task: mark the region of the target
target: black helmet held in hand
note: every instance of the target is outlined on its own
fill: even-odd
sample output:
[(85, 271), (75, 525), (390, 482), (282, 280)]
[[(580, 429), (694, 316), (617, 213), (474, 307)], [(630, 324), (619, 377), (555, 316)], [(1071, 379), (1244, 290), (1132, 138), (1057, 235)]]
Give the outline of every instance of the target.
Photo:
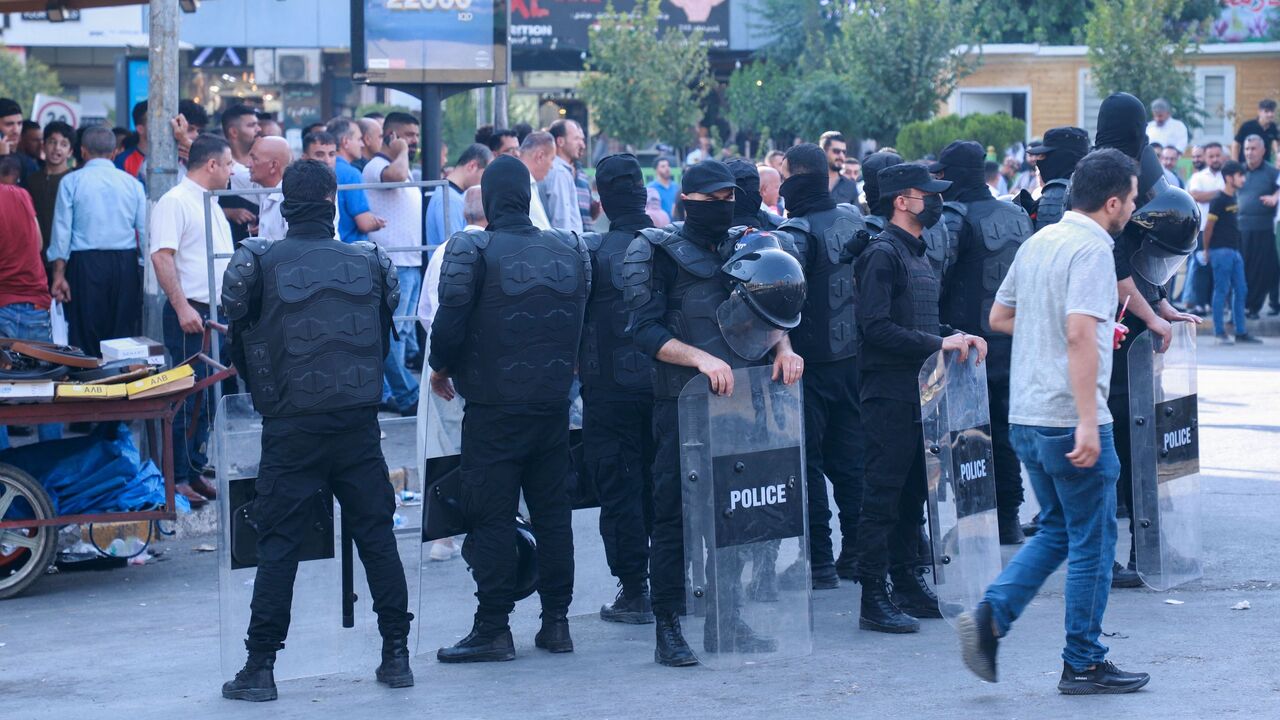
[(1138, 230), (1140, 244), (1131, 259), (1131, 266), (1134, 272), (1153, 284), (1163, 285), (1175, 274), (1179, 266), (1195, 251), (1200, 223), (1200, 210), (1194, 199), (1184, 190), (1166, 184), (1155, 196), (1132, 215), (1130, 225)]
[(756, 360), (764, 356), (788, 331), (798, 326), (806, 292), (806, 283), (802, 267), (795, 257), (783, 250), (778, 238), (771, 232), (750, 231), (735, 243), (734, 252), (720, 270), (732, 280), (733, 287), (730, 297), (722, 303), (716, 314), (723, 335), (734, 352), (749, 360)]

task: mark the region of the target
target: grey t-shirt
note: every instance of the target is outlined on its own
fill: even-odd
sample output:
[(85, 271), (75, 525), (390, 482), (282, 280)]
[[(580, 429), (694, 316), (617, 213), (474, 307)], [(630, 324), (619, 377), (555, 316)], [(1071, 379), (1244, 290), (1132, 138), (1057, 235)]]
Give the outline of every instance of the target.
[(1113, 253), (1113, 241), (1103, 228), (1083, 214), (1067, 211), (1060, 222), (1041, 229), (1022, 245), (996, 296), (996, 301), (1016, 309), (1012, 348), (1009, 423), (1031, 426), (1074, 427), (1079, 421), (1071, 389), (1068, 367), (1067, 316), (1073, 313), (1098, 319), (1096, 336), (1099, 358), (1097, 374), (1097, 420), (1100, 425), (1113, 422), (1107, 406), (1112, 365), (1113, 313), (1117, 305), (1117, 282)]
[(1275, 209), (1262, 204), (1261, 197), (1271, 195), (1277, 192), (1277, 178), (1280, 171), (1273, 167), (1264, 163), (1255, 169), (1247, 171), (1245, 185), (1238, 192), (1239, 209), (1238, 222), (1240, 231), (1269, 231), (1273, 226), (1275, 213)]

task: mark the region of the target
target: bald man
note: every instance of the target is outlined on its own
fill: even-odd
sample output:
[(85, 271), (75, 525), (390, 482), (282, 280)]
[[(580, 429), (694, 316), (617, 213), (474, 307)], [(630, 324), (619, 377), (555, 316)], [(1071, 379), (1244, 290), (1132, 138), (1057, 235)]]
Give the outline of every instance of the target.
[[(261, 200), (257, 228), (252, 230), (257, 237), (272, 240), (284, 239), (289, 226), (282, 216), (280, 206), (284, 198), (278, 189), (284, 170), (292, 160), (292, 153), (289, 144), (284, 138), (272, 136), (260, 136), (255, 141), (249, 153), (249, 172), (251, 181), (264, 188), (277, 188), (276, 192), (263, 196)], [(337, 215), (335, 206), (334, 224), (336, 237)]]
[(760, 192), (763, 208), (770, 212), (780, 216), (784, 214), (781, 206), (780, 195), (780, 186), (783, 180), (781, 174), (774, 168), (766, 164), (761, 164), (756, 167), (760, 178)]

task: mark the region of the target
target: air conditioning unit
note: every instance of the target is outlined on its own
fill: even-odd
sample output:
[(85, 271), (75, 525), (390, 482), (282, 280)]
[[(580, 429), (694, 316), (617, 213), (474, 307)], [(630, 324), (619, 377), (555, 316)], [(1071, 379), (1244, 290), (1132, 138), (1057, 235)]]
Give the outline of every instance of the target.
[(275, 82), (281, 84), (319, 84), (321, 75), (321, 51), (317, 49), (277, 49), (275, 55)]

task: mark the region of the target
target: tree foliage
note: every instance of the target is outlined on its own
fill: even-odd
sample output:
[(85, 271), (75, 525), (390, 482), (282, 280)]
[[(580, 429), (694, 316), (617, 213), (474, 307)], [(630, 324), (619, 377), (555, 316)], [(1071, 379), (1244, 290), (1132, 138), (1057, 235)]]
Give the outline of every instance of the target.
[(1129, 92), (1148, 105), (1157, 98), (1166, 98), (1174, 108), (1174, 114), (1192, 127), (1200, 127), (1204, 114), (1195, 95), (1194, 76), (1188, 65), (1189, 56), (1197, 50), (1194, 41), (1198, 25), (1167, 18), (1181, 18), (1189, 0), (1096, 0), (1096, 5), (1085, 28), (1092, 81), (1099, 94), (1104, 97), (1116, 92)]
[(997, 154), (1026, 137), (1026, 123), (999, 112), (999, 114), (946, 115), (932, 120), (909, 123), (898, 133), (894, 146), (903, 157), (909, 159), (918, 159), (930, 154), (936, 155), (948, 144), (956, 139), (975, 140), (985, 148), (994, 148)]
[(638, 3), (635, 13), (616, 12), (611, 4), (590, 31), (589, 54), (585, 64), (585, 75), (579, 86), (579, 92), (592, 109), (597, 124), (611, 136), (625, 143), (640, 146), (657, 139), (679, 147), (686, 144), (702, 114), (701, 104), (710, 89), (711, 77), (707, 54), (700, 32), (687, 35), (674, 28), (658, 33), (659, 0)]
[(18, 102), (29, 116), (36, 94), (60, 95), (63, 89), (60, 83), (56, 72), (43, 63), (33, 58), (21, 59), (0, 45), (0, 97), (10, 98)]
[[(1052, 45), (1082, 44), (1086, 41), (1085, 27), (1099, 0), (978, 0), (976, 26), (978, 36), (983, 42), (998, 43), (1038, 43)], [(1169, 28), (1175, 30), (1182, 26), (1199, 23), (1216, 16), (1221, 6), (1220, 0), (1187, 0), (1176, 16), (1178, 21), (1169, 24)], [(1161, 16), (1153, 5), (1144, 19), (1148, 23), (1154, 20), (1159, 24)]]

